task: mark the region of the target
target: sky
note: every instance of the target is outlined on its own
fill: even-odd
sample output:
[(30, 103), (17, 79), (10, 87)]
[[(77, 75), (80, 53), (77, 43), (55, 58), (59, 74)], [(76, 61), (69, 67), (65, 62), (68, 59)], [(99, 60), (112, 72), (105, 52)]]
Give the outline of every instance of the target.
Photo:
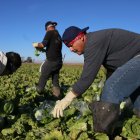
[[(13, 51), (19, 53), (23, 57), (27, 58), (28, 57), (32, 57), (33, 60), (40, 61), (45, 60), (46, 57), (45, 54), (41, 54), (38, 58), (34, 54), (34, 49), (31, 42), (40, 42), (43, 40), (45, 33), (45, 28), (44, 26), (47, 21), (55, 21), (59, 24), (56, 27), (62, 37), (64, 30), (70, 26), (76, 26), (82, 29), (89, 26), (88, 32), (91, 32), (103, 29), (112, 28), (120, 28), (140, 33), (140, 0), (0, 0), (0, 50), (4, 52)], [(63, 43), (62, 55), (65, 56), (64, 62), (68, 63), (83, 63), (84, 59), (82, 55), (80, 56), (71, 52)]]

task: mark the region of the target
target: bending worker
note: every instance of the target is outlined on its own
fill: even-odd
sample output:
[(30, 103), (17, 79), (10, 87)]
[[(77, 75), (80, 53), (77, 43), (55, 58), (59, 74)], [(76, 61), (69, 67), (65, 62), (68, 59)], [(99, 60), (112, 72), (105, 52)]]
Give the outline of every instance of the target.
[[(111, 134), (113, 129), (112, 128), (114, 122), (119, 118), (120, 112), (120, 103), (133, 94), (140, 86), (140, 34), (125, 30), (121, 29), (106, 29), (87, 33), (88, 27), (81, 29), (75, 26), (71, 26), (64, 31), (62, 39), (65, 44), (71, 51), (80, 55), (84, 54), (84, 64), (82, 73), (80, 79), (72, 86), (72, 90), (66, 94), (66, 96), (61, 100), (56, 102), (56, 104), (52, 112), (53, 116), (58, 118), (63, 115), (63, 110), (70, 105), (74, 98), (84, 93), (89, 87), (93, 82), (102, 64), (106, 68), (108, 72), (113, 71), (112, 75), (108, 78), (106, 82), (102, 92), (100, 101), (94, 101), (91, 106), (93, 112), (94, 126), (94, 132), (101, 132)], [(134, 102), (134, 111), (137, 116), (140, 117), (140, 91)]]

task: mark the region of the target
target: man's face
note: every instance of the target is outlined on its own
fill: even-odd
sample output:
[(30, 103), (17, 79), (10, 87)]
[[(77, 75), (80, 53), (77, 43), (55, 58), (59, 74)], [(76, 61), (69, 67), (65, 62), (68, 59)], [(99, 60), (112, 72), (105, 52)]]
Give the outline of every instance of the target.
[(55, 30), (55, 26), (49, 26), (51, 27), (47, 27), (46, 32), (51, 30)]
[(72, 43), (74, 44), (71, 44), (70, 48), (69, 46), (70, 50), (71, 51), (78, 54), (79, 55), (83, 54), (84, 53), (84, 49), (86, 38), (85, 34), (84, 36), (83, 34), (82, 36), (77, 39), (77, 40)]

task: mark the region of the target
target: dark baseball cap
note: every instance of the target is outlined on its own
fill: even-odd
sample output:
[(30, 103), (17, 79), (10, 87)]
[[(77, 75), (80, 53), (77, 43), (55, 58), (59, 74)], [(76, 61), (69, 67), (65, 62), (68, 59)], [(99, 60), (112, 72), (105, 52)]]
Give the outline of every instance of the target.
[(50, 26), (56, 26), (57, 24), (57, 22), (49, 21), (45, 23), (45, 29), (46, 29)]
[(90, 28), (88, 27), (81, 29), (75, 26), (71, 26), (66, 29), (65, 30), (62, 36), (62, 40), (65, 44), (65, 45), (69, 47), (68, 44), (73, 40), (81, 33), (86, 33), (86, 31)]

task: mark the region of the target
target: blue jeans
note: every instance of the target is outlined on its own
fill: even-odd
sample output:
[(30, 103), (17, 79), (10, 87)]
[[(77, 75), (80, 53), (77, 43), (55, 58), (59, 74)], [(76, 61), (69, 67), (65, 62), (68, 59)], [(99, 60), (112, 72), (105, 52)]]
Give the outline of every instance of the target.
[(105, 101), (107, 102), (119, 104), (127, 98), (133, 96), (134, 92), (138, 89), (139, 89), (139, 93), (138, 91), (137, 94), (136, 98), (134, 102), (134, 108), (135, 108), (140, 111), (140, 55), (133, 58), (126, 63), (120, 67), (118, 67), (114, 73), (109, 77), (105, 83), (101, 97), (101, 101)]

